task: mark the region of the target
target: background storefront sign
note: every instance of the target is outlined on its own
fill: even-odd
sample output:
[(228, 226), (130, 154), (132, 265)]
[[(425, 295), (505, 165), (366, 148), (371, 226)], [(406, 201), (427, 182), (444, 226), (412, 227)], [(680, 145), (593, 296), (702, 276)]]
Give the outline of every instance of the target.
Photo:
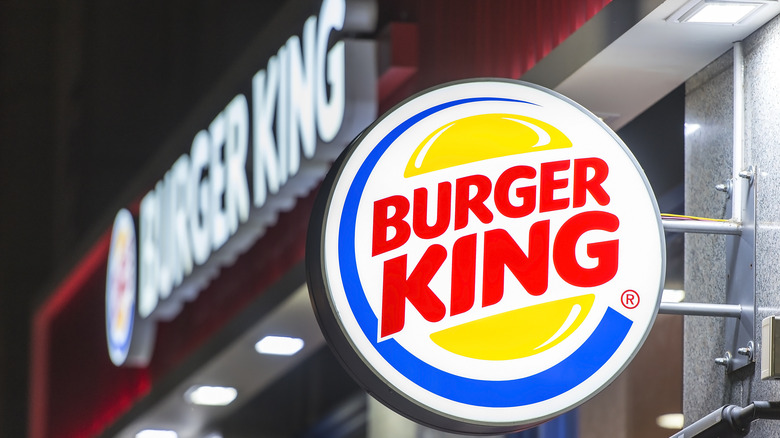
[(444, 85), (413, 97), (389, 112), (357, 138), (334, 166), (324, 184), (311, 222), (307, 258), (309, 282), (322, 331), (346, 367), (373, 396), (410, 418), (441, 429), (467, 433), (504, 433), (535, 425), (579, 405), (606, 386), (628, 365), (652, 327), (664, 282), (665, 262), (664, 237), (655, 198), (641, 169), (624, 144), (608, 127), (579, 105), (547, 89), (516, 81), (476, 80)]
[[(324, 0), (318, 16), (310, 16), (304, 24), (301, 37), (292, 36), (251, 80), (251, 93), (238, 93), (205, 127), (195, 134), (189, 152), (180, 156), (166, 173), (142, 199), (137, 220), (138, 252), (128, 255), (135, 263), (123, 267), (122, 276), (134, 280), (123, 284), (122, 297), (133, 296), (133, 308), (117, 310), (118, 289), (111, 284), (114, 263), (109, 263), (109, 283), (106, 290), (106, 319), (112, 362), (116, 365), (146, 365), (152, 355), (156, 320), (171, 320), (179, 313), (184, 302), (195, 299), (221, 266), (228, 263), (263, 235), (266, 228), (274, 223), (279, 212), (293, 208), (296, 198), (312, 188), (353, 133), (352, 126), (342, 129), (359, 107), (346, 109), (349, 92), (346, 82), (348, 49), (345, 41), (328, 44), (332, 34), (343, 28), (346, 13), (344, 0)], [(117, 352), (117, 330), (111, 330), (126, 323), (116, 318), (128, 312), (132, 323), (127, 334), (122, 334), (121, 353)], [(133, 217), (124, 209), (117, 214), (117, 223), (124, 226), (118, 232), (126, 233), (126, 226), (133, 227)], [(124, 251), (136, 251), (134, 244), (122, 247)]]

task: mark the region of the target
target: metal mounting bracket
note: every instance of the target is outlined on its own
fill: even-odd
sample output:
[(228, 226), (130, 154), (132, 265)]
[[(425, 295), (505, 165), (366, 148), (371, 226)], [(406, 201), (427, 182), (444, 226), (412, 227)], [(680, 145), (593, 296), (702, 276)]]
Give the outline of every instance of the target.
[[(732, 202), (728, 203), (727, 214), (732, 220), (721, 222), (664, 220), (664, 229), (668, 232), (702, 233), (707, 234), (724, 234), (726, 238), (726, 259), (727, 275), (725, 304), (695, 303), (661, 303), (658, 313), (698, 316), (717, 316), (726, 317), (725, 326), (725, 343), (723, 355), (715, 359), (715, 363), (724, 366), (727, 372), (734, 372), (754, 362), (757, 356), (755, 338), (755, 274), (756, 196), (758, 172), (752, 165), (749, 169), (739, 172), (738, 176), (724, 184), (719, 184), (730, 194)], [(737, 205), (740, 211), (732, 211)]]
[(755, 249), (756, 239), (756, 190), (758, 173), (752, 165), (748, 170), (739, 173), (739, 177), (732, 181), (732, 191), (741, 191), (742, 196), (737, 196), (741, 201), (741, 213), (728, 211), (726, 216), (741, 217), (741, 233), (737, 235), (726, 235), (726, 256), (727, 270), (726, 303), (741, 306), (740, 318), (726, 318), (725, 323), (725, 357), (731, 357), (725, 365), (727, 372), (733, 372), (755, 361), (755, 267), (756, 253)]

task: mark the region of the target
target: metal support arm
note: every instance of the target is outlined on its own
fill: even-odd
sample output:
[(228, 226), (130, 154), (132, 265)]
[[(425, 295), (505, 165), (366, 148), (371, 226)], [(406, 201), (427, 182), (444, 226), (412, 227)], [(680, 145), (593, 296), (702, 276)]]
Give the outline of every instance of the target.
[(750, 432), (751, 423), (758, 419), (769, 419), (776, 420), (780, 419), (780, 402), (756, 401), (744, 408), (734, 405), (726, 405), (711, 413), (675, 434), (670, 438), (721, 438), (744, 437)]
[(658, 314), (665, 314), (686, 315), (697, 316), (716, 316), (723, 317), (740, 318), (743, 310), (741, 305), (737, 304), (721, 304), (699, 303), (683, 303), (661, 302)]
[(742, 231), (742, 224), (734, 221), (715, 221), (693, 220), (689, 220), (669, 219), (665, 218), (661, 220), (665, 231), (670, 232), (698, 233), (713, 234), (741, 235)]

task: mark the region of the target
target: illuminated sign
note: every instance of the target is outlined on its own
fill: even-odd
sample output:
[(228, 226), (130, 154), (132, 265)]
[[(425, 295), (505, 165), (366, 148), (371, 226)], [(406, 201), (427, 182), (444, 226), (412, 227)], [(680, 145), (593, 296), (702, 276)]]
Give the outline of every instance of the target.
[(533, 426), (581, 404), (613, 380), (637, 352), (654, 322), (665, 273), (664, 235), (655, 199), (642, 170), (620, 139), (602, 122), (574, 102), (540, 87), (515, 81), (479, 80), (444, 85), (412, 98), (384, 116), (357, 138), (332, 169), (322, 188), (310, 227), (307, 260), (308, 278), (320, 325), (343, 363), (371, 394), (401, 413), (432, 427), (466, 433), (505, 433)]
[(136, 307), (136, 277), (137, 271), (135, 227), (131, 213), (127, 209), (123, 209), (118, 212), (114, 222), (109, 252), (106, 283), (106, 334), (108, 345), (109, 355), (113, 363), (121, 364), (125, 361), (128, 355), (132, 338)]
[[(343, 28), (346, 13), (344, 0), (324, 0), (318, 17), (312, 16), (305, 21), (301, 37), (292, 36), (251, 80), (251, 94), (237, 94), (208, 125), (194, 135), (189, 152), (180, 156), (166, 173), (142, 199), (138, 218), (137, 301), (135, 279), (119, 292), (110, 278), (106, 291), (106, 312), (110, 357), (115, 364), (145, 365), (149, 361), (154, 341), (155, 320), (174, 318), (185, 301), (195, 298), (225, 262), (241, 252), (275, 222), (278, 212), (295, 204), (295, 197), (307, 193), (327, 170), (327, 163), (338, 155), (347, 142), (374, 117), (372, 109), (366, 110), (359, 101), (348, 110), (345, 105), (361, 86), (356, 79), (347, 87), (348, 71), (346, 64), (347, 52), (373, 48), (341, 40), (329, 46), (330, 34)], [(133, 311), (117, 305), (132, 297), (136, 310), (135, 323), (125, 337), (126, 327), (115, 315)], [(133, 218), (125, 209), (117, 217), (117, 223), (133, 225)], [(129, 350), (115, 354), (113, 348), (118, 344)], [(359, 75), (374, 78), (375, 74), (360, 71)], [(109, 278), (114, 266), (109, 262)]]

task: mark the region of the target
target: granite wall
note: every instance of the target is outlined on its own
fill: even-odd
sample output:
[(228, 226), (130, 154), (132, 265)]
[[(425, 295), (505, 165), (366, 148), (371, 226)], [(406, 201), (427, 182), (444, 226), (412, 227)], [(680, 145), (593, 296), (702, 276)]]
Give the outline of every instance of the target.
[[(780, 16), (743, 41), (745, 92), (745, 132), (744, 136), (745, 166), (754, 165), (758, 168), (756, 195), (756, 334), (760, 349), (761, 320), (768, 315), (780, 315), (780, 168), (780, 36)], [(733, 54), (731, 50), (686, 81), (686, 124), (699, 124), (701, 128), (686, 138), (685, 153), (685, 210), (688, 215), (724, 218), (729, 201), (726, 194), (715, 190), (714, 186), (731, 178), (733, 117)], [(686, 316), (684, 324), (684, 378), (683, 407), (687, 425), (725, 404), (747, 405), (754, 400), (780, 400), (780, 381), (761, 381), (759, 362), (728, 375), (722, 367), (715, 364), (714, 359), (723, 356), (725, 343), (724, 318)], [(685, 279), (686, 301), (724, 303), (726, 298), (726, 249), (724, 236), (688, 234), (685, 246)], [(750, 437), (780, 437), (780, 421), (760, 420), (753, 424)]]

